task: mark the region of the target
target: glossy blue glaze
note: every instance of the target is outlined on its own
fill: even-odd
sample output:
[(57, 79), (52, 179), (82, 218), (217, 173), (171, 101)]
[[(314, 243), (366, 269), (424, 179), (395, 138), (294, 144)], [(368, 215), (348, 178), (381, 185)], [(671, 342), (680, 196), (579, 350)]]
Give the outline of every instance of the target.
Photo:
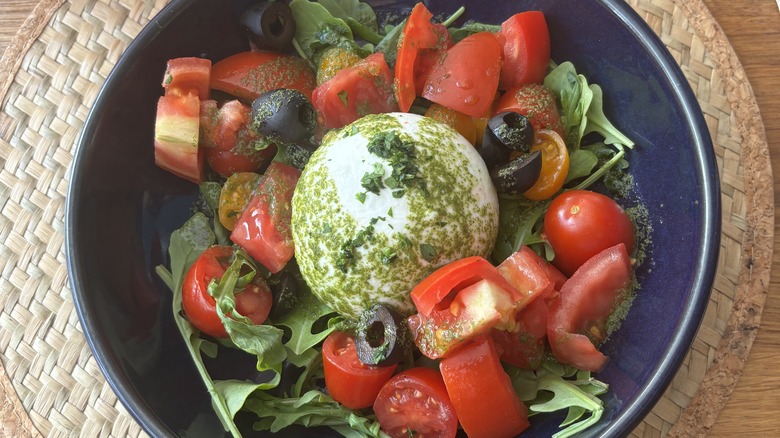
[[(168, 6), (135, 40), (108, 79), (88, 119), (73, 164), (67, 203), (67, 256), (76, 307), (92, 350), (109, 382), (127, 408), (152, 436), (218, 437), (224, 434), (171, 318), (170, 294), (154, 273), (155, 266), (166, 261), (167, 237), (187, 219), (197, 188), (153, 166), (154, 107), (161, 92), (160, 81), (169, 57), (206, 56), (215, 61), (248, 47), (232, 22), (247, 1), (234, 1), (231, 8), (213, 0), (179, 0)], [(470, 19), (497, 24), (520, 8), (544, 10), (550, 28), (554, 61), (573, 61), (579, 71), (605, 90), (605, 112), (620, 129), (639, 144), (629, 155), (638, 198), (649, 210), (653, 232), (649, 260), (638, 271), (641, 288), (625, 323), (603, 348), (612, 359), (599, 377), (612, 385), (603, 421), (586, 435), (621, 436), (627, 434), (653, 406), (671, 380), (693, 338), (704, 311), (714, 277), (720, 233), (719, 180), (712, 146), (701, 112), (679, 68), (647, 26), (622, 0), (529, 0), (522, 2), (471, 0), (459, 2), (433, 0), (426, 3), (435, 13), (449, 14), (463, 3)], [(211, 366), (224, 377), (253, 376), (253, 361), (225, 357)], [(550, 436), (562, 418), (537, 416), (526, 436)], [(373, 1), (380, 10), (409, 10), (412, 2)], [(307, 432), (317, 436), (333, 435), (328, 429)], [(300, 436), (301, 430), (290, 430), (281, 435)]]

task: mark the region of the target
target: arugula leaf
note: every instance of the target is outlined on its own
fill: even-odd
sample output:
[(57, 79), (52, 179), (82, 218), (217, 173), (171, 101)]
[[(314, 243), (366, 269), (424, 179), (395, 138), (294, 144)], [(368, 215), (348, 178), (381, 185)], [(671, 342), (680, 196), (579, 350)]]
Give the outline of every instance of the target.
[(237, 412), (241, 410), (249, 397), (255, 392), (259, 390), (264, 390), (271, 389), (279, 384), (277, 378), (268, 383), (257, 383), (249, 381), (235, 380), (228, 380), (214, 381), (214, 387), (217, 392), (224, 400), (231, 418), (234, 418)]
[(215, 234), (216, 242), (221, 245), (226, 245), (230, 244), (230, 232), (221, 223), (219, 219), (219, 201), (222, 187), (220, 183), (207, 181), (200, 184), (199, 189), (210, 211), (213, 220), (213, 224), (212, 228)]
[(399, 41), (406, 23), (406, 19), (387, 32), (381, 41), (377, 43), (375, 51), (383, 53), (386, 61), (391, 68), (394, 66), (396, 60)]
[(355, 41), (351, 27), (346, 21), (331, 14), (323, 4), (306, 0), (292, 0), (289, 5), (296, 23), (296, 30), (293, 45), (300, 56), (308, 61), (313, 67), (317, 66), (319, 58), (324, 50), (331, 47), (341, 47), (353, 50), (363, 57), (373, 52), (373, 46), (369, 45), (361, 47)]
[(336, 329), (335, 324), (336, 320), (332, 319), (324, 330), (316, 333), (312, 332), (316, 322), (330, 315), (336, 316), (335, 312), (316, 298), (310, 291), (306, 290), (302, 295), (300, 304), (294, 309), (279, 320), (274, 322), (276, 326), (287, 326), (291, 331), (291, 338), (284, 344), (296, 355), (300, 355), (315, 346), (327, 337), (330, 333)]
[(335, 17), (344, 20), (353, 32), (356, 35), (372, 44), (376, 44), (380, 42), (383, 36), (378, 33), (378, 27), (376, 14), (371, 6), (358, 0), (319, 0), (318, 2)]
[[(282, 345), (283, 330), (264, 324), (256, 325), (248, 318), (242, 315), (236, 310), (235, 291), (240, 282), (245, 284), (250, 281), (256, 272), (256, 268), (249, 258), (242, 250), (237, 250), (233, 261), (219, 281), (213, 280), (209, 287), (209, 292), (215, 299), (217, 312), (232, 342), (241, 349), (258, 357), (258, 370), (265, 370), (270, 369), (281, 373), (281, 365), (286, 357), (286, 352)], [(249, 268), (250, 274), (241, 276), (242, 268)]]
[(577, 149), (570, 154), (569, 170), (566, 179), (566, 183), (576, 179), (589, 176), (597, 165), (599, 160), (595, 153), (589, 150), (583, 149)]
[(589, 107), (587, 112), (588, 122), (585, 129), (585, 134), (596, 132), (600, 134), (605, 138), (604, 142), (608, 144), (617, 145), (623, 145), (630, 148), (634, 146), (634, 142), (613, 126), (603, 113), (603, 93), (599, 86), (594, 84), (589, 86), (592, 93), (592, 103)]
[(496, 242), (491, 257), (494, 264), (499, 264), (519, 249), (523, 244), (527, 245), (544, 242), (540, 234), (542, 230), (537, 225), (541, 220), (551, 201), (534, 202), (519, 198), (499, 197), (499, 227)]
[(348, 437), (386, 437), (376, 420), (358, 415), (353, 411), (342, 406), (330, 397), (317, 390), (312, 390), (297, 398), (278, 398), (266, 393), (260, 392), (246, 401), (245, 409), (254, 413), (260, 418), (253, 426), (255, 430), (268, 430), (276, 432), (293, 424), (297, 424), (307, 427), (328, 426)]
[[(548, 373), (540, 378), (538, 387), (539, 391), (549, 391), (553, 393), (553, 399), (540, 404), (533, 404), (528, 408), (533, 412), (552, 412), (569, 408), (575, 408), (573, 414), (571, 411), (562, 425), (567, 427), (553, 435), (554, 438), (563, 438), (572, 436), (588, 428), (598, 422), (604, 412), (603, 403), (597, 398), (579, 389), (576, 385), (565, 380), (559, 376)], [(585, 410), (591, 412), (591, 416), (578, 422), (573, 422), (581, 417)]]
[(212, 398), (212, 405), (225, 430), (237, 437), (242, 436), (233, 421), (233, 416), (225, 400), (215, 386), (200, 355), (202, 351), (214, 353), (215, 345), (198, 337), (200, 332), (185, 319), (182, 313), (182, 289), (183, 279), (190, 266), (194, 263), (198, 256), (215, 242), (215, 236), (210, 227), (208, 217), (199, 211), (192, 217), (179, 229), (173, 232), (170, 239), (169, 252), (171, 263), (171, 271), (167, 271), (164, 266), (157, 266), (156, 271), (162, 277), (167, 278), (166, 284), (170, 287), (173, 293), (172, 307), (173, 317), (202, 380)]
[(481, 23), (473, 21), (469, 21), (459, 28), (450, 27), (448, 30), (451, 36), (456, 43), (470, 35), (481, 32), (489, 32), (494, 33), (501, 30), (501, 26)]

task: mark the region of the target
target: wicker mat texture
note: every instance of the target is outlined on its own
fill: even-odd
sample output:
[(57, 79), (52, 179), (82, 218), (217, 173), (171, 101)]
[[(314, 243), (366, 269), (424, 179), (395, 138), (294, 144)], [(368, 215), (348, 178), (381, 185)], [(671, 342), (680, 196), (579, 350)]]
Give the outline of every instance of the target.
[[(78, 134), (104, 80), (135, 35), (164, 5), (167, 0), (42, 0), (0, 63), (0, 284), (0, 383), (5, 391), (1, 398), (0, 436), (144, 436), (143, 432), (118, 401), (102, 375), (86, 343), (76, 315), (67, 276), (64, 247), (64, 208), (69, 168)], [(736, 384), (758, 328), (768, 280), (772, 253), (773, 198), (767, 145), (754, 96), (731, 46), (700, 0), (628, 0), (665, 43), (685, 73), (702, 106), (716, 149), (722, 184), (723, 231), (718, 272), (712, 296), (698, 336), (668, 391), (633, 435), (642, 437), (703, 435), (708, 431)]]

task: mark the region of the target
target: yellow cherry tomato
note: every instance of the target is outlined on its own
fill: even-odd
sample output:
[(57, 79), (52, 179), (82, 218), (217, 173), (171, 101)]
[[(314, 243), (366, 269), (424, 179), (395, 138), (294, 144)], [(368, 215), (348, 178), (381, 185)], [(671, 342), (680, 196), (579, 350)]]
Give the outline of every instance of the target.
[(319, 62), (317, 70), (316, 82), (318, 86), (335, 76), (341, 70), (352, 66), (361, 60), (360, 56), (352, 50), (339, 47), (332, 47), (324, 52)]
[(535, 134), (535, 143), (531, 150), (532, 151), (540, 150), (542, 157), (542, 167), (540, 176), (536, 182), (529, 190), (524, 193), (525, 197), (532, 200), (543, 200), (551, 197), (560, 190), (565, 182), (569, 168), (569, 155), (565, 143), (558, 133), (552, 130), (538, 130)]
[(261, 177), (259, 174), (251, 172), (240, 172), (230, 175), (221, 189), (218, 207), (218, 211), (220, 223), (227, 229), (232, 231), (236, 222), (246, 207), (252, 196), (254, 190), (260, 181)]
[(473, 118), (460, 112), (453, 110), (438, 104), (434, 104), (426, 111), (425, 116), (432, 118), (448, 125), (456, 130), (474, 146), (476, 143), (477, 137), (475, 124)]

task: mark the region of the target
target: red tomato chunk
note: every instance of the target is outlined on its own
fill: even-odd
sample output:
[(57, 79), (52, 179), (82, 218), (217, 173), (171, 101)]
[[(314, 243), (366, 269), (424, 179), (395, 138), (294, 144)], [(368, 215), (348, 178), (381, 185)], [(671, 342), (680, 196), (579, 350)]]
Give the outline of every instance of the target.
[(235, 225), (230, 237), (232, 241), (245, 249), (247, 253), (273, 273), (279, 272), (294, 255), (294, 246), (290, 229), (291, 215), (291, 202), (294, 189), (300, 175), (300, 170), (274, 160), (267, 169), (251, 200)]

